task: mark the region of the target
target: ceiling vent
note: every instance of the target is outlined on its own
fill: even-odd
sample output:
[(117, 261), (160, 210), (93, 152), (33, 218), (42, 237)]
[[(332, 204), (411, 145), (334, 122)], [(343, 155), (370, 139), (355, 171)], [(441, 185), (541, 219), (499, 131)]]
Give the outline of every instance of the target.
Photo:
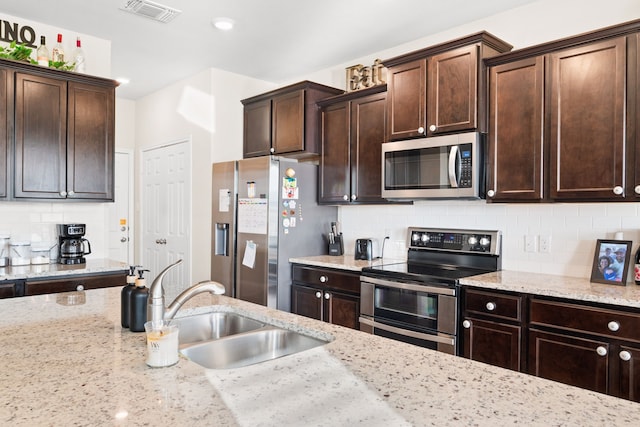
[(147, 0), (127, 0), (119, 9), (130, 12), (135, 14), (141, 16), (161, 22), (168, 23), (181, 13), (181, 11), (176, 9)]

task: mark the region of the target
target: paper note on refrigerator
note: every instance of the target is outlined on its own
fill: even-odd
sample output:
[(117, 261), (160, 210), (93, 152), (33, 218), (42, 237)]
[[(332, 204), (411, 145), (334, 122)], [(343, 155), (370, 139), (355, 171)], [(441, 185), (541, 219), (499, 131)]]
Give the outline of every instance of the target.
[(255, 265), (256, 253), (257, 245), (252, 241), (247, 241), (246, 243), (245, 250), (242, 263), (243, 265), (253, 269)]
[(219, 212), (229, 212), (231, 199), (230, 194), (231, 194), (229, 189), (220, 189), (219, 192)]
[(252, 198), (240, 198), (238, 201), (238, 210), (237, 231), (240, 233), (265, 234), (266, 236), (268, 229), (268, 199)]

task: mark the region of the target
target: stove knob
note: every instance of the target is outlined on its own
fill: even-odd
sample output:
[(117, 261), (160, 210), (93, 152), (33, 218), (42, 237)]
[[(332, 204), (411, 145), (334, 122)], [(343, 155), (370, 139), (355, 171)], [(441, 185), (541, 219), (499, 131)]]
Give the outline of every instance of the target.
[(421, 237), (421, 241), (426, 243), (426, 241), (427, 243), (430, 239), (428, 234), (423, 234)]
[(412, 232), (412, 236), (411, 239), (413, 242), (417, 242), (419, 239), (419, 234), (414, 232), (413, 234)]
[(490, 243), (490, 239), (486, 237), (482, 237), (480, 240), (480, 244), (483, 246), (488, 246)]
[(474, 246), (477, 244), (478, 240), (476, 236), (470, 236), (468, 240), (469, 245)]

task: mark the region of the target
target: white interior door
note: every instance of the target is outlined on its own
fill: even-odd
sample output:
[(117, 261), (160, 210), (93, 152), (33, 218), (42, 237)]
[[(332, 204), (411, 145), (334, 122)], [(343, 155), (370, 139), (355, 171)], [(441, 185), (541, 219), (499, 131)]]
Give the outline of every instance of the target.
[(189, 139), (167, 145), (143, 151), (142, 160), (142, 210), (141, 214), (143, 231), (142, 236), (142, 266), (150, 271), (147, 275), (149, 283), (168, 265), (179, 259), (183, 260), (182, 264), (169, 272), (163, 281), (168, 304), (180, 292), (191, 284), (191, 259), (190, 254), (191, 236), (191, 145)]
[(115, 176), (114, 203), (109, 204), (108, 215), (108, 227), (109, 259), (127, 263), (133, 266), (133, 252), (131, 236), (133, 236), (131, 208), (132, 204), (132, 184), (133, 156), (131, 152), (117, 151), (115, 154)]

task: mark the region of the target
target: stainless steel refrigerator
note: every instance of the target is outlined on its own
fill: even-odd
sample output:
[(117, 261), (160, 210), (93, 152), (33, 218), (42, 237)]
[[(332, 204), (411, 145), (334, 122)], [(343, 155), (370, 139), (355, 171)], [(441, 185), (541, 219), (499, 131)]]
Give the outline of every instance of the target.
[(212, 164), (212, 247), (211, 278), (225, 285), (227, 295), (273, 308), (290, 311), (291, 303), (291, 269), (288, 258), (295, 257), (328, 254), (328, 249), (325, 235), (330, 231), (331, 223), (337, 220), (337, 207), (317, 205), (317, 166), (310, 163), (299, 163), (294, 160), (266, 156)]

